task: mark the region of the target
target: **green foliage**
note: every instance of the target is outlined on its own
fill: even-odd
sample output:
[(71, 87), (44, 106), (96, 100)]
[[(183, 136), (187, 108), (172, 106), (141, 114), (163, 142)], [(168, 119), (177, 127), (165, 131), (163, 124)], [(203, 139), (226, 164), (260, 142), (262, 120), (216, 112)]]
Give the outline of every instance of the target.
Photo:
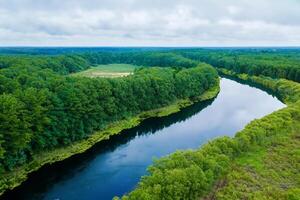
[(121, 64), (125, 63), (140, 66), (146, 66), (150, 67), (154, 66), (167, 67), (194, 67), (198, 65), (198, 62), (185, 58), (183, 56), (170, 52), (137, 52), (117, 53), (113, 53), (104, 52), (100, 53), (87, 53), (81, 56), (91, 63), (91, 65), (107, 64), (116, 63), (121, 63)]
[(268, 148), (263, 148), (260, 146), (253, 146), (251, 151), (243, 154), (232, 163), (229, 172), (219, 181), (226, 183), (221, 187), (217, 188), (212, 192), (215, 199), (284, 199), (288, 200), (295, 199), (299, 199), (300, 195), (299, 190), (299, 179), (300, 181), (299, 164), (300, 155), (299, 148), (300, 143), (299, 136), (299, 120), (293, 120), (293, 130), (284, 132), (268, 138), (269, 143)]
[(50, 69), (54, 71), (55, 72), (62, 74), (66, 74), (75, 72), (83, 70), (88, 68), (90, 65), (87, 60), (78, 55), (71, 55), (49, 56), (21, 56), (5, 55), (1, 55), (0, 58), (0, 69), (15, 67), (15, 68), (19, 69), (18, 67), (24, 68), (25, 67), (45, 69)]
[(237, 73), (244, 73), (257, 76), (260, 75), (268, 76), (274, 78), (283, 78), (295, 81), (300, 82), (300, 64), (299, 60), (300, 52), (296, 50), (285, 50), (275, 49), (277, 51), (261, 49), (263, 50), (240, 49), (213, 49), (205, 50), (196, 49), (194, 50), (183, 50), (177, 51), (178, 54), (196, 61), (199, 61), (208, 63), (215, 67), (225, 68), (229, 70), (233, 71)]
[(68, 74), (82, 71), (94, 66), (112, 64), (125, 64), (123, 63), (134, 65), (151, 67), (155, 66), (164, 67), (178, 67), (182, 68), (195, 67), (198, 65), (198, 62), (185, 58), (182, 56), (174, 53), (168, 52), (128, 52), (118, 53), (100, 52), (95, 53), (73, 54), (56, 55), (54, 56), (45, 55), (41, 56), (39, 55), (35, 56), (29, 55), (0, 55), (0, 69), (14, 68), (19, 69), (19, 67), (24, 68), (29, 68), (50, 69), (55, 72), (59, 74)]
[[(4, 82), (0, 89), (0, 160), (2, 170), (10, 170), (31, 160), (34, 155), (41, 151), (50, 150), (62, 146), (71, 144), (79, 140), (89, 137), (93, 132), (104, 129), (111, 123), (137, 115), (142, 112), (159, 108), (170, 105), (180, 99), (196, 98), (210, 88), (218, 84), (218, 77), (216, 72), (212, 67), (204, 65), (198, 67), (186, 69), (164, 68), (155, 67), (136, 70), (135, 74), (127, 77), (114, 79), (98, 78), (92, 79), (83, 77), (63, 76), (56, 73), (51, 70), (33, 66), (19, 66), (18, 61), (4, 69), (0, 70), (0, 82)], [(61, 66), (70, 73), (82, 68), (81, 62), (86, 63), (81, 57), (68, 55), (70, 56), (55, 57), (49, 61), (54, 62), (59, 58)], [(23, 62), (43, 64), (39, 62), (39, 58), (25, 57)], [(178, 82), (182, 88), (177, 90)]]
[[(258, 170), (262, 168), (261, 160), (257, 160), (257, 156), (264, 156), (261, 152), (266, 150), (274, 145), (274, 141), (278, 141), (278, 138), (287, 137), (295, 130), (299, 130), (300, 114), (300, 109), (299, 92), (300, 85), (292, 81), (280, 80), (275, 80), (263, 77), (254, 77), (246, 75), (239, 75), (225, 70), (223, 72), (261, 85), (270, 88), (284, 99), (289, 105), (288, 107), (273, 113), (261, 119), (253, 121), (249, 124), (233, 138), (224, 137), (213, 140), (199, 149), (192, 151), (179, 151), (168, 156), (155, 161), (153, 165), (148, 168), (149, 175), (143, 176), (136, 189), (123, 197), (124, 200), (131, 199), (198, 199), (202, 197), (225, 199), (242, 199), (246, 198), (261, 199), (268, 197), (263, 194), (253, 193), (244, 193), (249, 190), (248, 186), (251, 182), (251, 176), (247, 180), (247, 175), (237, 172), (233, 169), (231, 176), (231, 182), (235, 183), (239, 180), (243, 179), (239, 186), (231, 184), (216, 196), (215, 194), (208, 195), (217, 182), (222, 183), (220, 179), (226, 175), (232, 169), (234, 161), (250, 163), (246, 167), (253, 167)], [(291, 199), (296, 198), (298, 194), (299, 182), (293, 186), (286, 189), (284, 195)], [(293, 166), (285, 165), (285, 167), (290, 167), (291, 173), (297, 171), (297, 164)], [(287, 146), (292, 149), (293, 147), (288, 145), (288, 140), (285, 140)], [(236, 177), (234, 173), (239, 173), (240, 177)], [(270, 172), (266, 168), (265, 173)], [(265, 187), (271, 184), (267, 182)], [(254, 162), (250, 159), (253, 157)], [(223, 187), (221, 183), (219, 187)]]
[(288, 104), (292, 104), (300, 100), (300, 85), (292, 81), (291, 81), (284, 79), (273, 79), (268, 77), (262, 76), (250, 76), (246, 74), (239, 74), (228, 70), (223, 68), (218, 68), (219, 73), (225, 75), (229, 75), (229, 76), (244, 80), (248, 82), (257, 84), (271, 91), (275, 94), (283, 101)]
[[(262, 86), (270, 90), (286, 103), (288, 107), (263, 118), (252, 122), (233, 138), (223, 137), (212, 141), (195, 151), (179, 151), (169, 156), (155, 161), (153, 166), (149, 167), (149, 175), (142, 178), (137, 188), (122, 199), (196, 199), (207, 195), (220, 179), (232, 170), (232, 181), (226, 187), (220, 183), (225, 192), (216, 194), (220, 199), (243, 198), (242, 193), (250, 188), (244, 185), (240, 187), (246, 190), (237, 190), (234, 180), (252, 181), (253, 177), (243, 171), (236, 171), (231, 167), (238, 166), (241, 170), (245, 163), (251, 163), (251, 167), (257, 171), (262, 170), (272, 177), (268, 181), (277, 182), (277, 174), (269, 173), (264, 164), (264, 159), (254, 159), (258, 156), (268, 155), (266, 149), (273, 147), (275, 139), (286, 138), (292, 134), (300, 120), (300, 87), (297, 83), (283, 79), (276, 80), (271, 78), (284, 78), (300, 82), (299, 52), (287, 51), (264, 51), (224, 49), (220, 50), (189, 49), (164, 52), (102, 52), (48, 56), (10, 55), (0, 56), (0, 173), (5, 174), (21, 165), (30, 168), (39, 167), (38, 161), (29, 162), (34, 158), (41, 160), (40, 165), (65, 158), (74, 152), (82, 152), (98, 141), (120, 131), (120, 127), (130, 127), (147, 116), (162, 115), (179, 110), (180, 104), (184, 106), (218, 84), (217, 72), (208, 65), (199, 62), (205, 62), (219, 68), (221, 73), (236, 77)], [(152, 67), (137, 69), (133, 76), (114, 79), (98, 78), (92, 79), (83, 77), (63, 76), (85, 70), (95, 66), (113, 63)], [(26, 169), (20, 168), (25, 170), (11, 179), (1, 178), (0, 191), (14, 186), (25, 179)], [(285, 199), (297, 199), (299, 195), (299, 182), (297, 186), (281, 190), (271, 187), (276, 192), (282, 192)], [(117, 122), (125, 121), (143, 112), (141, 116), (118, 128), (112, 128), (111, 125)], [(253, 199), (264, 199), (271, 189), (264, 193), (253, 193)], [(38, 159), (41, 151), (54, 152)], [(175, 104), (178, 106), (171, 106), (166, 111), (160, 112), (159, 108)], [(93, 133), (99, 130), (108, 130), (110, 127), (112, 132)], [(178, 99), (191, 99), (179, 103)], [(73, 145), (82, 140), (81, 145)], [(53, 159), (53, 154), (60, 158)], [(289, 148), (278, 149), (283, 151)]]

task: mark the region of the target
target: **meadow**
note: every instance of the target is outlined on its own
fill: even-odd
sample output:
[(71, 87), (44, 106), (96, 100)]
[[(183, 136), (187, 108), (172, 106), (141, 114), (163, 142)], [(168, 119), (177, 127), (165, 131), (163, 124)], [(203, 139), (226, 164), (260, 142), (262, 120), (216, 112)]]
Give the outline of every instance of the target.
[(77, 76), (95, 78), (99, 77), (112, 78), (123, 77), (128, 76), (133, 74), (135, 69), (139, 68), (141, 67), (129, 64), (109, 64), (107, 65), (98, 65), (94, 67), (92, 67), (84, 71), (82, 71), (77, 73), (71, 74), (73, 76)]

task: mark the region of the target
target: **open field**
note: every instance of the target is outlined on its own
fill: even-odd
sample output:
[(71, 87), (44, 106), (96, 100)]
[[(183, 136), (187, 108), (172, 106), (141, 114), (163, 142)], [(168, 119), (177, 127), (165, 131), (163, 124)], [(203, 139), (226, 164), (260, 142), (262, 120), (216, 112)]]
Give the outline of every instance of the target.
[(93, 78), (100, 77), (114, 78), (127, 76), (133, 74), (134, 70), (137, 68), (139, 68), (139, 66), (132, 65), (128, 64), (110, 64), (106, 65), (100, 65), (96, 66), (84, 71), (72, 74), (72, 76), (80, 76)]

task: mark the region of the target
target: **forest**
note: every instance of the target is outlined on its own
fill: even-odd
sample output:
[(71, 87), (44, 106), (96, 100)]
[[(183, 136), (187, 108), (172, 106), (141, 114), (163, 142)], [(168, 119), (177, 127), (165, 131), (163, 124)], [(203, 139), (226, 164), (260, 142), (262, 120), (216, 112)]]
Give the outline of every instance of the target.
[[(143, 177), (135, 189), (121, 198), (125, 199), (186, 199), (209, 198), (230, 199), (233, 192), (236, 198), (265, 198), (270, 191), (254, 196), (246, 196), (234, 186), (236, 180), (245, 181), (245, 174), (237, 174), (234, 167), (245, 160), (248, 154), (254, 155), (257, 149), (265, 150), (277, 145), (279, 141), (292, 141), (291, 136), (298, 138), (295, 132), (299, 125), (299, 105), (300, 91), (298, 82), (300, 82), (299, 50), (281, 49), (230, 49), (157, 49), (119, 49), (115, 51), (99, 49), (60, 50), (54, 51), (38, 50), (34, 49), (26, 54), (21, 50), (4, 50), (0, 57), (0, 174), (13, 172), (31, 161), (39, 153), (69, 146), (78, 141), (86, 140), (97, 131), (106, 129), (112, 123), (128, 119), (145, 111), (149, 111), (168, 106), (181, 99), (194, 99), (218, 84), (219, 76), (224, 74), (258, 84), (275, 93), (288, 107), (251, 123), (234, 137), (224, 137), (213, 140), (199, 149), (175, 152), (169, 156), (157, 160), (148, 169), (149, 174)], [(139, 66), (131, 76), (117, 78), (90, 78), (70, 75), (101, 65), (108, 64), (127, 64)], [(272, 187), (275, 196), (280, 194), (283, 199), (295, 199), (300, 193), (296, 186), (286, 192)], [(215, 186), (220, 184), (229, 181), (220, 190)], [(289, 174), (300, 174), (286, 167)]]
[(300, 0), (63, 0), (0, 0), (0, 200), (300, 200)]
[[(57, 53), (53, 55), (51, 50), (43, 50), (35, 49), (34, 52), (38, 55), (21, 54), (24, 50), (20, 51), (19, 54), (4, 54), (0, 55), (0, 69), (12, 66), (35, 66), (41, 68), (51, 69), (60, 74), (65, 74), (77, 72), (99, 64), (123, 63), (144, 66), (177, 67), (192, 67), (197, 66), (197, 62), (206, 63), (218, 68), (225, 68), (240, 73), (246, 73), (250, 75), (263, 75), (275, 78), (283, 78), (295, 81), (300, 82), (300, 53), (299, 49), (280, 49), (264, 48), (256, 49), (236, 48), (188, 49), (162, 49), (158, 48), (150, 49), (145, 48), (137, 49), (133, 48), (115, 49), (115, 51), (108, 49), (88, 49), (56, 49)], [(59, 53), (60, 52), (76, 52), (74, 53)]]
[[(218, 83), (217, 72), (209, 65), (194, 62), (177, 55), (166, 53), (138, 53), (134, 54), (128, 53), (121, 54), (105, 53), (69, 55), (50, 56), (8, 55), (0, 57), (1, 68), (0, 73), (0, 118), (1, 122), (0, 129), (0, 149), (1, 161), (0, 168), (1, 172), (9, 171), (31, 160), (33, 155), (43, 150), (71, 144), (76, 141), (86, 138), (95, 131), (105, 129), (110, 123), (130, 117), (142, 112), (166, 106), (174, 102), (178, 99), (195, 98), (211, 87)], [(129, 63), (146, 66), (161, 66), (149, 68), (138, 68), (133, 75), (127, 77), (114, 79), (104, 78), (98, 78), (94, 79), (81, 77), (67, 76), (68, 74), (81, 71), (97, 64), (107, 64), (110, 63)]]
[(191, 59), (195, 61), (199, 61), (204, 62), (210, 64), (215, 67), (228, 69), (238, 73), (245, 73), (251, 75), (262, 75), (274, 78), (283, 78), (295, 81), (300, 82), (300, 53), (299, 49), (275, 49), (270, 48), (266, 49), (245, 49), (219, 49), (209, 50), (205, 49), (199, 50), (196, 49), (192, 50), (178, 50), (177, 52), (178, 54)]

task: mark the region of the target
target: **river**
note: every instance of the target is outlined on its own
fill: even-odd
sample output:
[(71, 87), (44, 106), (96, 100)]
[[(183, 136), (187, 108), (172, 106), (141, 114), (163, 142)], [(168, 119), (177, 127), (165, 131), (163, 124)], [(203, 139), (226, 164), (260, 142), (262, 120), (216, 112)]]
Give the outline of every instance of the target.
[(223, 135), (232, 136), (252, 120), (256, 118), (260, 118), (278, 109), (285, 107), (277, 98), (260, 89), (225, 78), (221, 78), (221, 91), (215, 99), (206, 102), (198, 103), (170, 116), (161, 118), (156, 118), (145, 120), (142, 124), (135, 128), (123, 131), (120, 135), (114, 136), (108, 141), (101, 142), (83, 154), (74, 156), (71, 158), (53, 165), (47, 165), (36, 172), (32, 173), (27, 181), (19, 187), (5, 194), (2, 198), (18, 200), (18, 199), (73, 200), (110, 200), (116, 195), (121, 196), (135, 187), (141, 177), (146, 174), (146, 168), (152, 163), (153, 159), (161, 157), (171, 153), (177, 150), (192, 149), (198, 148), (209, 140)]

